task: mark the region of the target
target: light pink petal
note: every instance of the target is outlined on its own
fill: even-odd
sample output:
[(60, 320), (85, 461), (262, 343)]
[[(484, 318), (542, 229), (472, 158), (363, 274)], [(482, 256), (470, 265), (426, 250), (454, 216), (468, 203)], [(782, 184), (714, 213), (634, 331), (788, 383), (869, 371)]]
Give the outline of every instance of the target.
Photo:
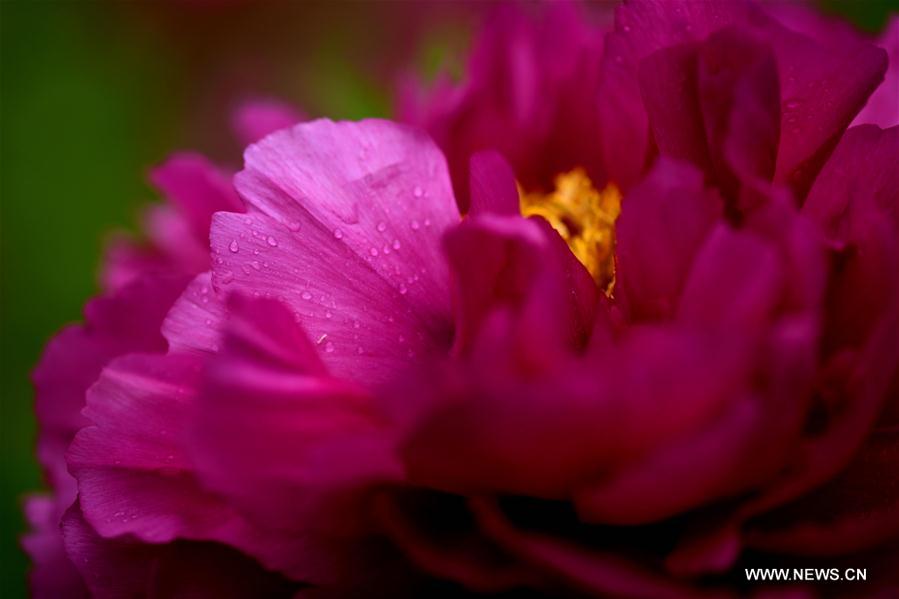
[(493, 151), (481, 151), (472, 155), (469, 166), (471, 205), (469, 211), (470, 216), (491, 212), (496, 214), (515, 215), (519, 214), (519, 196), (513, 171), (500, 153)]
[(616, 228), (617, 257), (616, 292), (627, 309), (630, 317), (635, 319), (654, 318), (670, 316), (676, 308), (682, 287), (696, 254), (712, 227), (721, 217), (724, 203), (714, 192), (705, 188), (702, 173), (692, 166), (662, 159), (654, 168), (648, 177), (626, 196)]
[(225, 302), (221, 293), (212, 286), (211, 273), (207, 272), (195, 277), (174, 304), (162, 324), (162, 332), (169, 344), (170, 352), (216, 352), (220, 345), (220, 327), (225, 319), (226, 311)]
[(241, 146), (246, 146), (256, 142), (273, 132), (295, 125), (305, 119), (304, 115), (291, 105), (282, 101), (271, 99), (259, 99), (242, 103), (231, 115), (231, 126)]
[(246, 151), (246, 169), (236, 176), (237, 187), (249, 204), (251, 214), (243, 217), (223, 212), (216, 217), (212, 232), (214, 285), (284, 300), (318, 346), (327, 365), (335, 374), (372, 381), (383, 380), (406, 365), (410, 357), (439, 348), (447, 336), (448, 293), (446, 272), (438, 241), (445, 228), (459, 220), (442, 155), (424, 135), (412, 129), (382, 121), (343, 123), (315, 121), (273, 134)]

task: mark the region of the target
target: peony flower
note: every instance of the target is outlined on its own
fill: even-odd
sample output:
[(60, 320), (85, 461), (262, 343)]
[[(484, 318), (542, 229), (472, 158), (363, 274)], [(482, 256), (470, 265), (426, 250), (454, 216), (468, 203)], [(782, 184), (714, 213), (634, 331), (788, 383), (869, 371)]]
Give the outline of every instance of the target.
[[(207, 261), (176, 272), (195, 275), (175, 301), (136, 294), (166, 316), (140, 319), (140, 341), (124, 341), (82, 369), (66, 347), (57, 351), (81, 385), (59, 400), (39, 390), (39, 402), (85, 408), (58, 439), (78, 493), (61, 494), (63, 551), (71, 560), (65, 581), (37, 572), (58, 590), (78, 578), (94, 596), (175, 595), (426, 596), (509, 593), (536, 596), (734, 596), (748, 591), (742, 569), (759, 564), (871, 566), (871, 591), (896, 589), (885, 567), (897, 559), (896, 492), (888, 482), (895, 467), (899, 343), (899, 184), (893, 164), (899, 154), (899, 128), (848, 127), (885, 75), (886, 53), (852, 35), (816, 38), (817, 26), (800, 33), (750, 4), (634, 1), (620, 6), (600, 53), (594, 55), (597, 107), (580, 122), (597, 137), (556, 163), (554, 122), (575, 78), (555, 77), (528, 20), (514, 28), (524, 72), (548, 78), (549, 106), (518, 97), (548, 119), (502, 121), (475, 143), (435, 124), (434, 140), (419, 128), (387, 121), (307, 122), (273, 132), (246, 148), (243, 170), (232, 178), (240, 207), (203, 213), (211, 249)], [(471, 114), (495, 114), (488, 76), (459, 93)], [(499, 43), (482, 51), (486, 65), (509, 47)], [(593, 31), (568, 12), (567, 31)], [(494, 22), (503, 37), (514, 14)], [(60, 516), (34, 509), (49, 526)]]

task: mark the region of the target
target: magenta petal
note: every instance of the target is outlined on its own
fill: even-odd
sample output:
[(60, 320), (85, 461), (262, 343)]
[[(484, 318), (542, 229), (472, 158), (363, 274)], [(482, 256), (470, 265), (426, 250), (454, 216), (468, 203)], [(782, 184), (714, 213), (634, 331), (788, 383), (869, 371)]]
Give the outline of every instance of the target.
[[(389, 451), (390, 440), (368, 396), (351, 385), (322, 375), (319, 359), (286, 307), (272, 300), (235, 298), (231, 303), (232, 318), (226, 327), (223, 348), (212, 363), (199, 403), (190, 444), (204, 482), (227, 497), (256, 520), (300, 538), (314, 531), (326, 534), (354, 525), (346, 516), (350, 512), (344, 503), (371, 485), (390, 481), (398, 475)], [(332, 509), (341, 517), (337, 521), (330, 517)]]
[(194, 356), (157, 356), (134, 354), (113, 361), (90, 391), (84, 415), (95, 424), (81, 429), (70, 447), (67, 457), (70, 470), (78, 481), (79, 499), (84, 516), (101, 537), (115, 537), (127, 534), (148, 543), (164, 543), (179, 539), (216, 540), (249, 552), (271, 567), (286, 571), (297, 579), (319, 575), (318, 567), (306, 558), (303, 540), (288, 538), (253, 527), (230, 506), (200, 485), (194, 474), (192, 461), (185, 450), (186, 429), (191, 421), (200, 370), (200, 359)]
[(85, 324), (67, 327), (50, 342), (32, 376), (36, 389), (36, 411), (41, 432), (38, 439), (38, 456), (50, 476), (52, 485), (66, 484), (70, 479), (65, 471), (64, 452), (76, 431), (88, 422), (80, 415), (85, 402), (84, 393), (94, 382), (107, 362), (121, 354), (136, 351), (165, 351), (166, 345), (158, 330), (164, 314), (186, 283), (182, 277), (143, 277), (112, 295), (94, 299), (85, 307)]
[(192, 543), (146, 544), (126, 538), (112, 540), (102, 538), (91, 527), (76, 504), (64, 515), (62, 527), (66, 550), (80, 571), (93, 597), (108, 598), (141, 597), (178, 597), (246, 599), (253, 597), (290, 597), (295, 590), (283, 578), (265, 570), (252, 560), (229, 548), (207, 543)]
[(272, 99), (247, 101), (243, 103), (232, 113), (231, 126), (242, 146), (247, 146), (278, 130), (292, 126), (304, 120), (304, 116), (292, 106), (284, 102)]
[(243, 217), (223, 212), (216, 217), (212, 232), (214, 285), (283, 299), (319, 346), (326, 364), (337, 374), (377, 381), (404, 367), (410, 356), (438, 348), (446, 334), (448, 306), (447, 279), (438, 241), (444, 230), (459, 219), (442, 155), (424, 135), (412, 129), (382, 121), (343, 123), (315, 121), (273, 134), (246, 151), (246, 169), (236, 176), (237, 186), (250, 205), (251, 214)]
[(637, 0), (617, 7), (615, 15), (615, 31), (607, 34), (605, 52), (601, 63), (599, 105), (603, 158), (613, 181), (625, 188), (631, 187), (643, 170), (652, 151), (647, 116), (641, 96), (638, 81), (638, 66), (643, 59), (660, 49), (703, 39), (714, 31), (746, 16), (748, 4), (739, 0), (731, 2), (662, 2), (650, 0)]
[(511, 553), (541, 569), (548, 570), (574, 588), (595, 596), (634, 597), (651, 597), (660, 599), (691, 598), (702, 597), (706, 595), (617, 555), (584, 548), (573, 543), (542, 534), (518, 529), (504, 516), (494, 501), (487, 499), (474, 499), (471, 503), (480, 524), (488, 534)]
[(899, 432), (892, 430), (874, 432), (845, 470), (824, 486), (781, 508), (752, 521), (748, 541), (750, 545), (763, 550), (805, 555), (838, 555), (865, 550), (899, 536), (899, 487), (888, 482), (894, 478), (895, 467), (899, 459)]
[(560, 353), (582, 347), (592, 328), (592, 315), (597, 292), (592, 280), (551, 227), (544, 220), (487, 215), (469, 219), (447, 234), (445, 244), (454, 279), (453, 296), (456, 314), (456, 336), (454, 352), (468, 352), (477, 341), (486, 320), (497, 311), (510, 310), (516, 322), (503, 343), (519, 342), (508, 346), (519, 354), (518, 358), (534, 367), (552, 363)]
[(29, 585), (32, 596), (36, 599), (53, 599), (60, 597), (80, 598), (89, 596), (79, 573), (66, 554), (60, 530), (60, 521), (65, 508), (55, 497), (33, 496), (26, 499), (24, 511), (31, 531), (22, 538), (22, 547), (33, 563), (29, 577)]
[(481, 151), (472, 155), (469, 167), (471, 203), (468, 215), (475, 216), (485, 213), (493, 213), (507, 215), (519, 215), (519, 196), (513, 171), (500, 153), (493, 151)]
[(710, 158), (698, 96), (697, 75), (697, 48), (695, 44), (684, 44), (661, 49), (641, 61), (638, 70), (641, 93), (655, 142), (661, 154), (678, 160), (689, 161), (706, 171), (710, 170)]
[[(704, 504), (738, 490), (743, 483), (740, 469), (745, 465), (747, 450), (756, 428), (761, 424), (758, 408), (750, 401), (738, 401), (717, 421), (706, 430), (662, 448), (646, 459), (626, 466), (621, 473), (599, 483), (581, 489), (574, 497), (579, 514), (588, 521), (618, 524), (642, 524), (658, 521)], [(660, 486), (666, 489), (665, 494), (652, 492)], [(703, 466), (697, 469), (696, 464), (701, 461)]]
[(731, 327), (731, 334), (740, 331), (748, 335), (761, 332), (779, 297), (784, 275), (776, 253), (764, 240), (751, 234), (733, 230), (721, 223), (712, 232), (697, 256), (680, 300), (678, 315), (682, 322), (719, 329)]
[(213, 352), (218, 350), (220, 343), (220, 327), (225, 318), (225, 303), (220, 292), (211, 285), (211, 272), (205, 272), (194, 278), (174, 304), (162, 324), (161, 330), (169, 344), (170, 351), (175, 353), (188, 352)]
[(781, 139), (778, 153), (775, 180), (790, 183), (800, 197), (804, 196), (815, 175), (845, 129), (883, 78), (887, 63), (886, 52), (872, 45), (844, 38), (819, 43), (771, 22), (761, 27), (773, 48), (778, 64), (782, 103)]
[(822, 226), (832, 240), (846, 242), (854, 236), (852, 229), (861, 221), (881, 215), (892, 221), (899, 231), (899, 169), (895, 168), (899, 150), (899, 126), (884, 130), (876, 126), (864, 125), (848, 130), (821, 171), (809, 193), (802, 211)]
[(648, 177), (628, 194), (622, 206), (622, 212), (616, 224), (617, 250), (616, 292), (620, 289), (620, 297), (633, 319), (669, 317), (676, 308), (682, 287), (697, 252), (716, 221), (721, 217), (723, 205), (717, 194), (705, 188), (702, 173), (689, 165), (661, 159)]
[(878, 43), (889, 55), (889, 67), (883, 81), (873, 94), (869, 97), (868, 102), (852, 123), (853, 125), (866, 124), (874, 124), (884, 128), (899, 125), (899, 17), (894, 14), (890, 18)]
[(751, 185), (766, 184), (773, 179), (780, 135), (781, 105), (777, 64), (772, 50), (748, 30), (734, 27), (724, 29), (712, 34), (702, 46), (700, 52), (697, 80), (705, 130), (719, 185), (734, 194), (732, 176), (740, 183)]
[(150, 180), (186, 217), (196, 238), (202, 241), (207, 239), (213, 212), (223, 211), (243, 212), (243, 204), (233, 189), (230, 175), (221, 171), (204, 157), (194, 153), (180, 153), (172, 156), (165, 162), (152, 170)]

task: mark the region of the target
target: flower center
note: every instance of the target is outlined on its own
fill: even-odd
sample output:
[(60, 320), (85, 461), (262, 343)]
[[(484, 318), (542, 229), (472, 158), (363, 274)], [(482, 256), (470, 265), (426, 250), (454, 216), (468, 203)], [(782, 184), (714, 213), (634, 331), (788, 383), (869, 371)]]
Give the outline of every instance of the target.
[(555, 179), (555, 190), (549, 193), (519, 191), (521, 212), (525, 216), (537, 215), (545, 218), (567, 243), (574, 254), (587, 269), (602, 290), (608, 295), (612, 294), (615, 281), (614, 249), (615, 235), (615, 222), (620, 212), (621, 195), (619, 189), (611, 182), (599, 192), (593, 185), (583, 168), (576, 168), (570, 171), (557, 175)]

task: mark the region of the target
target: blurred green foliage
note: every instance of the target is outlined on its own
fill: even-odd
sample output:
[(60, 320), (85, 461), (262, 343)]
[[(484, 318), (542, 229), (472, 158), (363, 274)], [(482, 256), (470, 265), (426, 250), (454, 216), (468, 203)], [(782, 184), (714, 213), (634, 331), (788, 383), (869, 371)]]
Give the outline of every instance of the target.
[[(95, 274), (104, 236), (112, 228), (134, 227), (138, 207), (154, 196), (141, 177), (149, 166), (177, 147), (196, 146), (236, 164), (236, 155), (220, 149), (228, 103), (214, 106), (211, 118), (197, 117), (216, 101), (221, 82), (197, 79), (198, 72), (216, 72), (219, 65), (255, 45), (265, 46), (250, 70), (284, 58), (284, 64), (268, 71), (268, 80), (251, 77), (235, 86), (238, 91), (254, 88), (294, 100), (310, 113), (350, 119), (388, 114), (390, 82), (380, 70), (359, 66), (359, 55), (404, 52), (396, 29), (381, 31), (368, 20), (374, 3), (341, 3), (334, 14), (309, 13), (313, 5), (297, 2), (290, 19), (276, 13), (247, 24), (239, 14), (231, 21), (214, 14), (188, 15), (194, 28), (182, 26), (181, 14), (160, 23), (159, 15), (122, 12), (123, 3), (0, 0), (0, 278), (0, 433), (2, 457), (0, 476), (0, 588), (4, 597), (24, 597), (26, 561), (17, 544), (24, 527), (19, 506), (25, 493), (41, 488), (41, 479), (33, 457), (32, 391), (28, 376), (48, 338), (65, 323), (80, 320), (83, 302), (97, 291)], [(459, 28), (441, 21), (418, 58), (403, 57), (432, 77), (440, 65), (457, 77), (461, 71)], [(859, 25), (874, 30), (880, 25), (893, 2), (850, 3), (826, 0), (827, 9), (852, 14)], [(318, 38), (290, 33), (294, 25), (302, 29), (303, 18), (328, 34)], [(169, 10), (179, 10), (178, 2), (170, 2)], [(231, 57), (217, 54), (231, 47)]]

